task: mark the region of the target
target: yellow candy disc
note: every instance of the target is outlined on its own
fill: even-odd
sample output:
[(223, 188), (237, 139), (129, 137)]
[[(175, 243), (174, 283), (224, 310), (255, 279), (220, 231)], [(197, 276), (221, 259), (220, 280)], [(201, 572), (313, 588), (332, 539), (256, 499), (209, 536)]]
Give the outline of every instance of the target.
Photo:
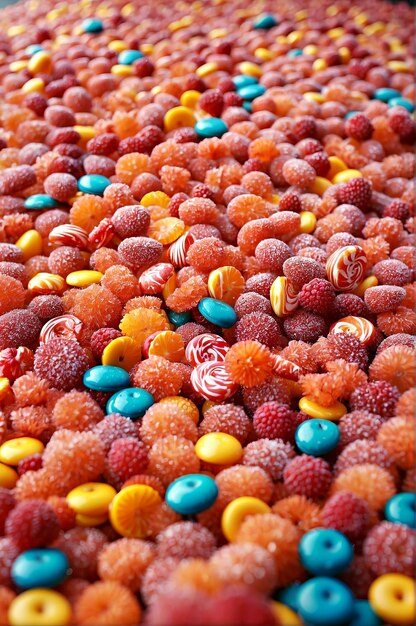
[(404, 626), (412, 626), (416, 621), (416, 593), (415, 582), (410, 577), (400, 574), (393, 573), (380, 576), (371, 584), (368, 594), (369, 601), (373, 609), (377, 615), (389, 624)]
[(141, 358), (141, 352), (140, 347), (131, 337), (123, 336), (113, 340), (104, 348), (101, 359), (103, 365), (112, 365), (130, 371), (133, 367)]
[(166, 132), (169, 132), (176, 129), (186, 127), (193, 127), (196, 122), (196, 118), (192, 110), (186, 106), (177, 106), (169, 110), (165, 115), (164, 120), (164, 124)]
[(338, 402), (329, 407), (324, 407), (316, 403), (306, 396), (299, 399), (299, 409), (311, 417), (336, 421), (342, 417), (347, 413), (347, 409), (342, 403)]
[(23, 253), (23, 260), (26, 261), (30, 258), (34, 256), (42, 254), (43, 245), (42, 238), (38, 231), (32, 229), (27, 231), (16, 241), (15, 245), (21, 249)]
[(281, 603), (277, 601), (272, 601), (271, 607), (277, 618), (282, 626), (303, 626), (302, 622), (296, 613), (286, 605)]
[(13, 489), (15, 486), (19, 476), (15, 470), (11, 467), (3, 463), (0, 463), (0, 487), (8, 489)]
[(377, 286), (378, 284), (378, 280), (375, 275), (371, 275), (366, 278), (354, 289), (352, 293), (359, 296), (359, 297), (363, 297), (363, 296), (365, 292), (368, 288)]
[(361, 172), (359, 170), (353, 169), (347, 169), (337, 173), (332, 179), (333, 184), (343, 183), (347, 182), (355, 178), (358, 178), (363, 176)]
[(235, 499), (228, 504), (223, 512), (221, 520), (221, 525), (224, 536), (230, 541), (235, 541), (239, 529), (245, 518), (249, 515), (267, 514), (271, 512), (270, 507), (263, 501), (255, 497), (244, 496)]
[(11, 626), (53, 626), (65, 626), (71, 622), (72, 611), (71, 606), (67, 599), (61, 594), (53, 590), (48, 589), (36, 588), (24, 592), (16, 596), (10, 605), (8, 612), (8, 620)]
[(111, 502), (117, 492), (112, 486), (104, 483), (97, 483), (91, 482), (80, 485), (69, 492), (66, 497), (67, 501), (71, 508), (81, 515), (92, 516), (106, 516)]
[(80, 514), (76, 514), (75, 522), (77, 526), (86, 527), (94, 527), (99, 526), (105, 523), (108, 519), (108, 515), (106, 514), (99, 516), (93, 516)]
[(300, 231), (303, 233), (311, 233), (315, 230), (317, 219), (313, 213), (309, 211), (300, 212)]
[(243, 450), (240, 442), (234, 437), (226, 433), (218, 432), (213, 432), (205, 435), (200, 438), (195, 445), (195, 453), (199, 459), (211, 463), (220, 465), (236, 463), (241, 458)]
[(66, 283), (71, 286), (78, 287), (87, 287), (93, 284), (98, 284), (103, 276), (102, 272), (91, 270), (80, 270), (78, 271), (74, 271), (67, 275), (66, 279)]
[(9, 440), (3, 443), (0, 447), (0, 461), (8, 465), (17, 466), (19, 462), (27, 457), (37, 453), (41, 454), (44, 450), (44, 446), (42, 442), (32, 437), (17, 437), (19, 438)]

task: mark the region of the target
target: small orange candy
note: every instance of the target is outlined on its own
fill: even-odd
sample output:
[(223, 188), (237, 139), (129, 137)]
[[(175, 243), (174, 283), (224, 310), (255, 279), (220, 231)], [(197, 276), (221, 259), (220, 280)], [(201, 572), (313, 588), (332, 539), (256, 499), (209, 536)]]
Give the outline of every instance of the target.
[(151, 342), (148, 351), (149, 355), (160, 356), (165, 358), (170, 361), (176, 362), (180, 362), (184, 359), (185, 353), (184, 343), (182, 338), (178, 333), (168, 330), (158, 333), (157, 335)]
[(184, 233), (185, 225), (183, 221), (174, 217), (165, 217), (154, 222), (149, 226), (148, 236), (165, 245), (171, 244), (175, 241)]
[(223, 266), (211, 272), (208, 279), (208, 289), (210, 296), (233, 306), (238, 298), (244, 292), (245, 282), (244, 278), (239, 270), (232, 266)]

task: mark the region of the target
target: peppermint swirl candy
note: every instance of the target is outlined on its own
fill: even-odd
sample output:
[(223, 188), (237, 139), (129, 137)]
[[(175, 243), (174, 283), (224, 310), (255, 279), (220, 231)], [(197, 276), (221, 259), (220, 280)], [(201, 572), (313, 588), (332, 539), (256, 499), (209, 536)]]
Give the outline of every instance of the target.
[(86, 230), (80, 227), (70, 224), (64, 224), (53, 228), (49, 235), (49, 242), (55, 244), (66, 246), (76, 247), (82, 249), (87, 249), (89, 244), (88, 234)]
[(194, 338), (187, 344), (185, 354), (186, 360), (193, 366), (197, 366), (203, 363), (215, 361), (220, 362), (224, 361), (226, 355), (229, 350), (229, 345), (223, 338), (218, 335), (210, 333), (203, 333)]
[(199, 365), (192, 371), (191, 378), (191, 383), (195, 392), (207, 400), (217, 402), (221, 402), (230, 397), (237, 391), (238, 385), (231, 380), (225, 369), (224, 363), (220, 361), (209, 361)]
[(93, 248), (97, 249), (106, 246), (110, 242), (113, 237), (115, 230), (113, 224), (109, 218), (104, 218), (91, 232), (88, 237), (89, 245)]
[(149, 268), (142, 273), (138, 280), (142, 292), (147, 295), (152, 295), (160, 293), (163, 289), (165, 285), (174, 273), (174, 266), (170, 263), (158, 263)]
[(278, 376), (294, 381), (298, 381), (301, 375), (304, 373), (300, 367), (294, 363), (284, 358), (277, 354), (271, 353), (271, 359), (273, 366), (273, 373)]
[(32, 277), (28, 284), (28, 290), (33, 294), (43, 295), (52, 294), (59, 294), (64, 291), (66, 284), (65, 279), (59, 275), (55, 274), (41, 272)]
[(7, 348), (1, 351), (0, 352), (0, 377), (6, 377), (12, 382), (16, 379), (24, 374), (28, 370), (33, 368), (33, 353), (29, 348), (21, 346), (17, 349), (13, 348)]
[(298, 302), (299, 296), (292, 283), (284, 276), (279, 276), (273, 283), (270, 290), (270, 300), (273, 310), (278, 317), (282, 317), (291, 313), (298, 307)]
[(326, 270), (328, 278), (335, 288), (340, 291), (352, 291), (361, 283), (365, 276), (367, 265), (367, 257), (362, 247), (350, 245), (342, 247), (335, 251), (328, 259), (326, 265)]
[(356, 316), (348, 316), (339, 320), (330, 327), (330, 334), (348, 333), (356, 337), (366, 345), (370, 345), (374, 342), (376, 335), (376, 328), (370, 321), (364, 318)]
[(78, 340), (81, 331), (83, 327), (83, 324), (81, 320), (75, 316), (70, 314), (66, 314), (50, 320), (42, 327), (39, 338), (39, 342), (45, 344), (49, 342), (52, 338), (59, 337), (74, 340)]
[(191, 246), (196, 240), (193, 234), (188, 232), (179, 237), (169, 248), (169, 258), (174, 267), (181, 268), (186, 267), (186, 258), (188, 251)]

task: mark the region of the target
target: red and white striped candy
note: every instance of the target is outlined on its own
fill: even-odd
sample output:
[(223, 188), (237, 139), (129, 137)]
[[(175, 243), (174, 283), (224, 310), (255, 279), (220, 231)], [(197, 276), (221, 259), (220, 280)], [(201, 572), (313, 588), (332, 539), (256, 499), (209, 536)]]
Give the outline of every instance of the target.
[(359, 246), (352, 245), (348, 246), (344, 246), (335, 251), (328, 259), (326, 265), (326, 270), (328, 278), (335, 288), (340, 291), (352, 291), (361, 283), (365, 276), (367, 265), (367, 258), (364, 250)]
[(55, 244), (66, 246), (76, 247), (82, 249), (87, 249), (89, 244), (88, 234), (86, 230), (75, 225), (69, 224), (63, 224), (53, 228), (49, 235), (49, 242)]
[(274, 312), (278, 317), (282, 317), (291, 313), (298, 307), (298, 303), (299, 297), (298, 293), (286, 277), (281, 276), (276, 278), (271, 287), (270, 292), (270, 301)]
[(194, 391), (205, 399), (216, 402), (221, 402), (232, 396), (237, 391), (238, 385), (232, 381), (225, 369), (224, 362), (220, 361), (207, 361), (197, 366), (191, 373), (191, 383)]
[(229, 345), (223, 338), (218, 335), (210, 333), (203, 333), (192, 339), (186, 346), (185, 356), (189, 364), (196, 366), (208, 361), (216, 361), (220, 362), (224, 361), (226, 355), (229, 350)]
[(330, 334), (348, 333), (356, 337), (366, 345), (370, 345), (374, 342), (376, 335), (376, 328), (370, 321), (364, 318), (356, 316), (348, 316), (339, 320), (330, 327)]
[(34, 355), (30, 349), (26, 347), (19, 347), (18, 349), (12, 348), (6, 348), (0, 352), (0, 377), (4, 377), (8, 378), (10, 382), (14, 382), (17, 378), (21, 376), (28, 370), (33, 368)]
[(188, 251), (191, 246), (196, 240), (193, 234), (188, 232), (179, 237), (169, 248), (169, 258), (172, 264), (177, 268), (182, 268), (186, 266), (186, 258)]
[(82, 321), (74, 315), (66, 314), (50, 320), (43, 326), (40, 333), (39, 342), (45, 344), (49, 342), (52, 338), (59, 337), (73, 340), (77, 340), (82, 329), (83, 325)]
[(106, 246), (110, 242), (113, 237), (115, 230), (113, 224), (109, 218), (104, 218), (91, 232), (88, 237), (89, 245), (93, 248), (97, 249)]
[(277, 354), (271, 353), (271, 359), (273, 366), (273, 373), (278, 376), (294, 381), (298, 381), (300, 376), (304, 373), (300, 367), (294, 363), (284, 358)]
[(139, 285), (143, 293), (147, 295), (153, 295), (161, 292), (168, 281), (174, 273), (174, 266), (170, 263), (158, 263), (149, 268), (142, 273), (138, 279)]

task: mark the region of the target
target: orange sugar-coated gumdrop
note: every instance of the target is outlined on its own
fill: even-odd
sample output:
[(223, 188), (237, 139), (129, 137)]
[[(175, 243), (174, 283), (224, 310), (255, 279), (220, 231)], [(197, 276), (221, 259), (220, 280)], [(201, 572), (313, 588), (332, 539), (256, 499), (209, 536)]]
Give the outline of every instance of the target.
[(91, 428), (104, 418), (104, 414), (99, 405), (85, 392), (81, 392), (72, 390), (60, 399), (56, 403), (52, 413), (52, 422), (56, 428), (63, 428), (76, 431), (83, 431)]
[(202, 558), (190, 558), (179, 562), (177, 566), (170, 576), (169, 581), (171, 585), (181, 589), (192, 589), (201, 591), (208, 594), (215, 594), (221, 588), (222, 584), (210, 562)]
[(181, 336), (176, 332), (166, 330), (159, 333), (151, 342), (148, 351), (149, 355), (161, 356), (170, 361), (176, 362), (180, 362), (184, 359), (185, 351), (183, 340)]
[(166, 305), (175, 312), (183, 312), (188, 311), (197, 306), (201, 299), (205, 297), (208, 293), (207, 286), (202, 278), (196, 275), (195, 277), (191, 278), (176, 289), (173, 292), (166, 300)]
[(101, 579), (105, 581), (112, 581), (117, 582), (136, 592), (140, 589), (144, 572), (155, 558), (155, 550), (153, 545), (149, 542), (144, 541), (140, 539), (133, 539), (123, 538), (115, 541), (105, 547), (100, 553), (98, 557), (98, 572)]
[(302, 532), (307, 532), (314, 528), (322, 526), (320, 508), (316, 503), (301, 495), (293, 495), (277, 501), (272, 507), (272, 512), (281, 517), (289, 520)]
[(147, 390), (154, 398), (157, 401), (166, 396), (172, 395), (176, 395), (180, 392), (183, 380), (183, 374), (175, 364), (160, 356), (149, 356), (149, 358), (136, 365), (131, 375), (134, 386)]
[(209, 562), (210, 568), (213, 572), (214, 576), (219, 578), (222, 585), (243, 585), (248, 588), (256, 590), (261, 593), (268, 593), (273, 589), (276, 579), (276, 570), (273, 557), (265, 548), (254, 544), (240, 544), (231, 544), (221, 547), (211, 558)]
[(414, 353), (413, 349), (408, 346), (392, 345), (376, 355), (369, 369), (370, 380), (384, 380), (397, 387), (400, 392), (404, 392), (414, 386), (416, 370), (415, 371)]
[(107, 269), (101, 281), (101, 285), (110, 290), (113, 294), (117, 296), (121, 303), (124, 304), (129, 300), (135, 297), (139, 293), (138, 282), (133, 273), (126, 267), (122, 265), (113, 265)]
[(390, 419), (382, 425), (377, 435), (377, 442), (387, 450), (399, 468), (404, 469), (411, 470), (414, 465), (415, 459), (415, 438), (412, 417), (403, 417), (399, 416)]
[(89, 233), (100, 223), (102, 219), (108, 217), (110, 213), (107, 205), (104, 199), (98, 196), (88, 195), (84, 195), (76, 199), (70, 210), (70, 220), (72, 224), (84, 228)]
[(100, 582), (89, 585), (81, 594), (75, 602), (74, 613), (77, 624), (81, 626), (108, 626), (111, 624), (118, 624), (121, 626), (135, 626), (140, 622), (141, 614), (140, 604), (132, 592), (125, 586), (113, 581)]
[(367, 501), (370, 507), (377, 511), (382, 509), (389, 498), (395, 494), (396, 490), (392, 476), (388, 471), (374, 464), (359, 464), (345, 470), (336, 477), (333, 482), (330, 493), (331, 495), (340, 491), (347, 491)]
[(150, 225), (148, 232), (148, 236), (165, 245), (172, 243), (178, 239), (183, 234), (185, 227), (184, 221), (174, 217), (164, 217), (164, 218), (153, 221)]
[(234, 267), (229, 265), (217, 268), (211, 272), (208, 279), (208, 287), (209, 295), (214, 298), (222, 301), (233, 307), (235, 303), (244, 290), (245, 282), (244, 278), (240, 271)]
[[(81, 290), (72, 290), (66, 293), (64, 297), (64, 303), (66, 310), (80, 319), (91, 330), (109, 326), (113, 327), (118, 325), (121, 315), (121, 304), (117, 297), (107, 288), (99, 285), (95, 284)], [(66, 298), (68, 298), (68, 306), (66, 306)]]
[(140, 435), (141, 439), (146, 445), (151, 446), (159, 439), (169, 435), (179, 435), (195, 443), (198, 437), (198, 430), (191, 418), (173, 403), (166, 402), (162, 403), (158, 403), (149, 408), (145, 415), (142, 419), (140, 429)]
[(0, 316), (14, 309), (24, 308), (25, 299), (25, 290), (21, 282), (15, 278), (4, 274), (0, 274)]
[(165, 317), (161, 313), (149, 308), (135, 308), (129, 312), (125, 314), (120, 323), (120, 329), (124, 335), (128, 336), (135, 340), (140, 346), (142, 346), (146, 338), (156, 331), (169, 330), (169, 324)]
[(272, 363), (269, 349), (258, 341), (247, 340), (236, 343), (230, 348), (225, 357), (225, 367), (232, 380), (247, 387), (253, 387), (264, 382), (270, 375), (272, 371)]
[(168, 435), (154, 443), (149, 453), (149, 462), (148, 471), (159, 478), (166, 487), (175, 479), (185, 474), (198, 473), (200, 466), (199, 460), (195, 453), (193, 443), (182, 437), (175, 435)]
[(227, 210), (227, 214), (232, 224), (240, 228), (245, 224), (255, 219), (268, 218), (273, 213), (273, 209), (269, 208), (265, 200), (259, 196), (252, 194), (243, 194), (233, 199), (228, 205)]
[(250, 496), (258, 498), (267, 503), (271, 501), (273, 490), (273, 484), (271, 479), (267, 473), (259, 467), (255, 467), (242, 465), (236, 465), (222, 470), (216, 475), (216, 481), (220, 492), (218, 502), (224, 507), (235, 498), (245, 496)]
[(195, 424), (198, 424), (199, 418), (199, 409), (193, 401), (188, 398), (181, 396), (169, 396), (162, 398), (159, 402), (159, 404), (169, 403), (176, 406), (189, 417), (190, 417)]

